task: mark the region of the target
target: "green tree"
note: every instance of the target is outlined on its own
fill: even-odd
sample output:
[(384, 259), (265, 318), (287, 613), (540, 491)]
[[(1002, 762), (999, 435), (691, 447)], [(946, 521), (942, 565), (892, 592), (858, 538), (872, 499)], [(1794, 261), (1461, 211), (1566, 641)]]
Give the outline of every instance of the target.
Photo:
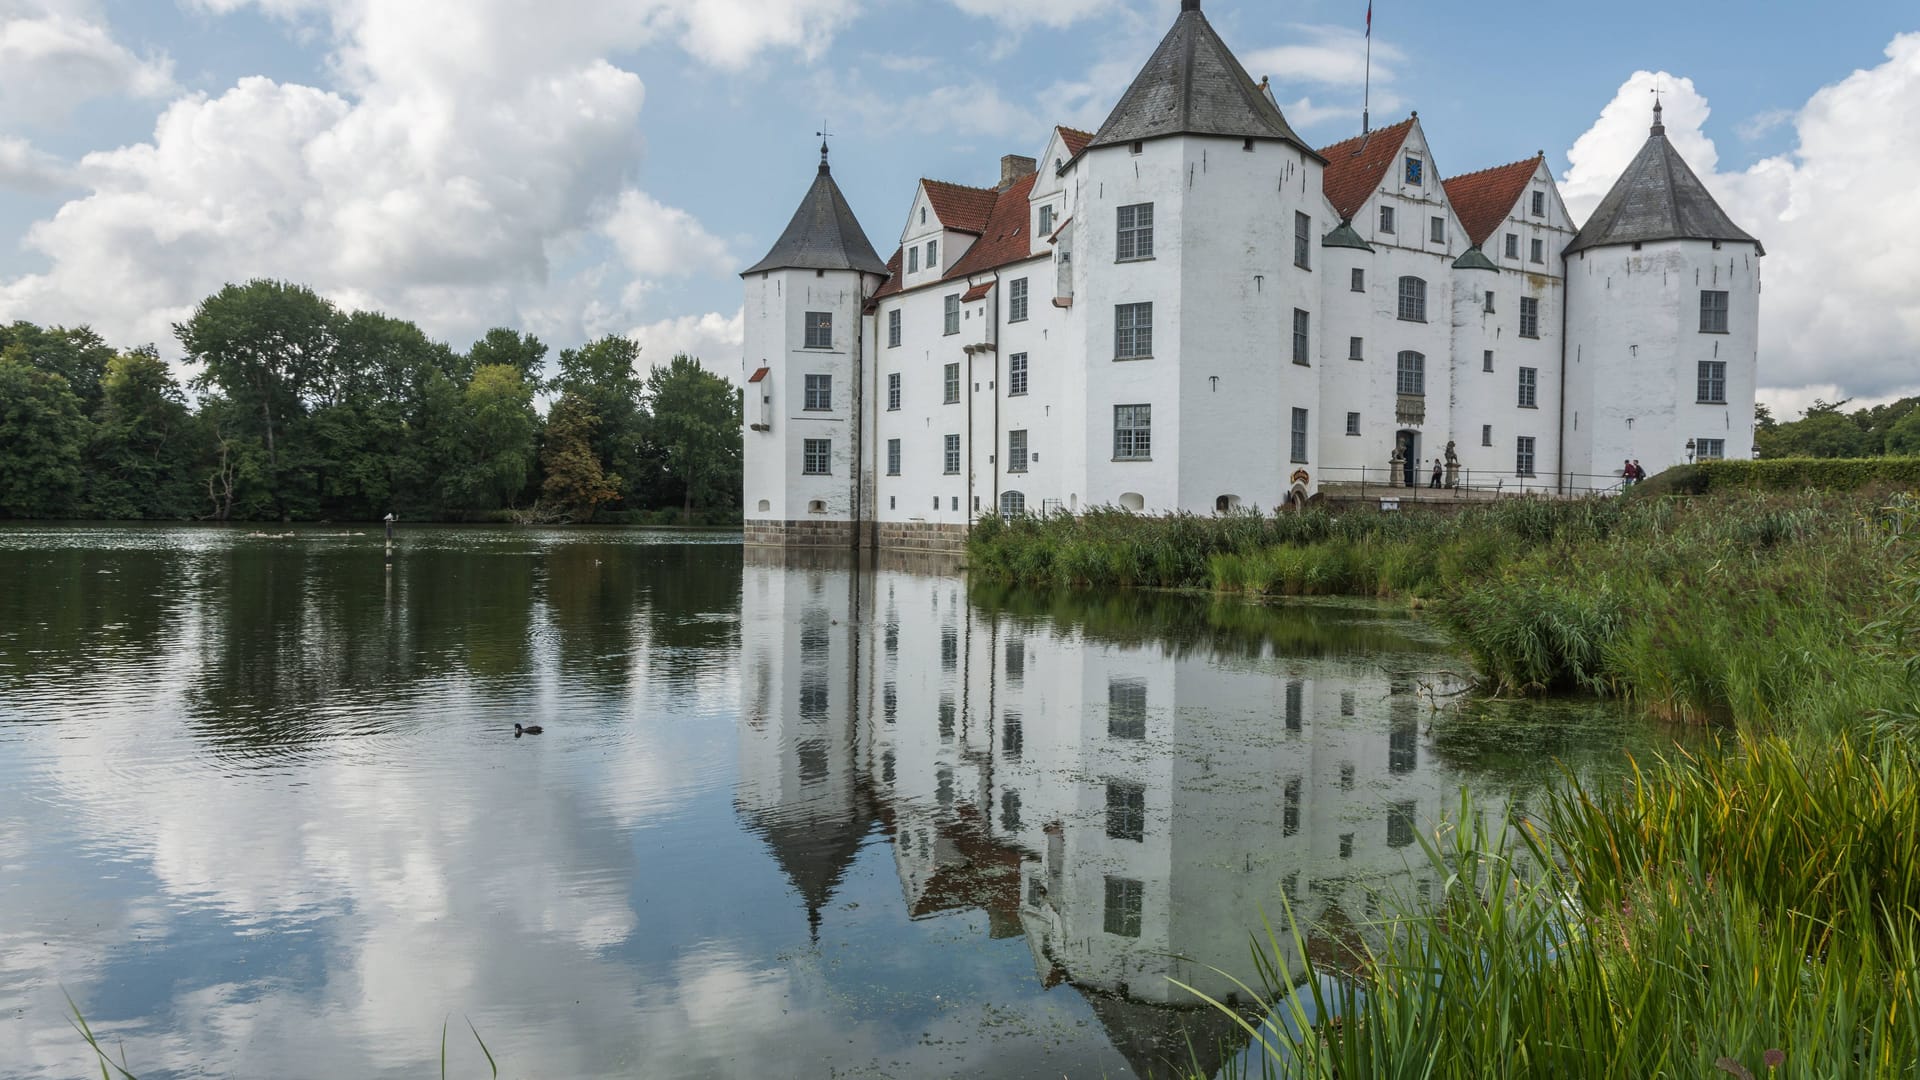
[(201, 303), (189, 321), (174, 328), (190, 362), (203, 366), (191, 384), (200, 391), (217, 390), (247, 419), (237, 437), (258, 439), (264, 451), (265, 482), (273, 507), (283, 519), (312, 496), (312, 479), (301, 474), (304, 465), (297, 444), (311, 407), (334, 392), (338, 375), (335, 356), (341, 319), (335, 306), (303, 286), (257, 279), (245, 285), (230, 285)]
[(477, 368), (465, 391), (461, 411), (462, 450), (458, 466), (449, 472), (452, 497), (463, 510), (489, 510), (513, 505), (526, 486), (534, 461), (539, 418), (533, 407), (534, 389), (519, 367), (509, 364), (490, 364)]
[(82, 413), (80, 401), (63, 377), (40, 369), (30, 361), (25, 347), (14, 343), (0, 352), (0, 514), (16, 517), (47, 518), (76, 513), (84, 486), (83, 458), (90, 428)]
[(684, 521), (691, 522), (693, 506), (738, 505), (742, 493), (743, 455), (740, 394), (729, 381), (705, 371), (696, 360), (683, 354), (675, 357), (668, 367), (655, 369), (647, 379), (647, 399), (651, 415), (650, 433), (669, 483), (680, 487)]
[(1880, 454), (1880, 448), (1856, 420), (1841, 411), (1847, 402), (1828, 402), (1816, 400), (1801, 420), (1779, 424), (1771, 431), (1758, 432), (1756, 438), (1762, 457), (1772, 459), (1798, 457), (1827, 458), (1855, 458)]
[(609, 335), (580, 348), (562, 351), (559, 362), (560, 373), (553, 386), (563, 395), (581, 398), (597, 423), (592, 440), (593, 451), (605, 476), (621, 478), (612, 481), (618, 493), (616, 498), (632, 505), (641, 503), (648, 483), (658, 472), (657, 464), (648, 453), (647, 416), (644, 404), (645, 385), (638, 371), (639, 346), (630, 339)]
[(620, 477), (606, 473), (594, 448), (594, 440), (599, 422), (587, 398), (569, 393), (555, 404), (548, 417), (542, 460), (544, 475), (543, 496), (550, 504), (582, 521), (589, 519), (600, 506), (619, 497)]
[(537, 392), (543, 384), (548, 347), (532, 334), (523, 334), (507, 328), (494, 328), (471, 347), (467, 355), (468, 368), (476, 373), (482, 367), (496, 365), (508, 365), (517, 369), (529, 385)]
[(65, 328), (61, 327), (43, 328), (28, 322), (16, 322), (7, 326), (0, 326), (0, 351), (15, 346), (22, 348), (27, 361), (40, 370), (64, 378), (80, 402), (83, 414), (90, 416), (98, 409), (102, 398), (102, 381), (108, 364), (117, 352), (89, 327)]
[(181, 389), (165, 362), (151, 348), (115, 356), (108, 364), (102, 386), (103, 402), (95, 415), (87, 464), (89, 512), (96, 516), (117, 519), (178, 518), (192, 516), (200, 502), (195, 476), (200, 429), (195, 425)]
[(1920, 408), (1909, 412), (1897, 422), (1893, 424), (1887, 434), (1885, 446), (1886, 452), (1889, 456), (1909, 457), (1920, 456)]

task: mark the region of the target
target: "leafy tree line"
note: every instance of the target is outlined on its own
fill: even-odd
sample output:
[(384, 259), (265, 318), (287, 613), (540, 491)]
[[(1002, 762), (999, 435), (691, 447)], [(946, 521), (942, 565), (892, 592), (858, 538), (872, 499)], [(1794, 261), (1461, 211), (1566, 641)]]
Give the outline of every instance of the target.
[(1795, 458), (1833, 458), (1920, 457), (1920, 397), (1909, 397), (1881, 406), (1845, 412), (1848, 401), (1829, 402), (1816, 399), (1799, 421), (1778, 422), (1764, 404), (1756, 406), (1756, 446), (1762, 459)]
[[(0, 517), (185, 520), (376, 520), (391, 512), (413, 520), (587, 520), (731, 519), (741, 500), (740, 398), (735, 388), (685, 355), (642, 376), (637, 344), (611, 336), (559, 353), (556, 377), (544, 382), (548, 347), (531, 335), (495, 328), (462, 355), (409, 322), (370, 312), (346, 313), (302, 285), (259, 280), (225, 287), (174, 328), (191, 374), (184, 387), (153, 347), (117, 351), (90, 329), (0, 324)], [(534, 402), (544, 394), (553, 403), (543, 419)]]

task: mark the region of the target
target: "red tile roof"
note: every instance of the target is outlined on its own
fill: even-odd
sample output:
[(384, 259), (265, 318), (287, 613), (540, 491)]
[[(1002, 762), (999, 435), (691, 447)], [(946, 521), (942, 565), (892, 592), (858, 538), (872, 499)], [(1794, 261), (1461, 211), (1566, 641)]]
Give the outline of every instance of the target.
[(962, 297), (962, 303), (971, 303), (985, 298), (994, 289), (994, 282), (989, 281), (985, 283), (974, 285), (965, 292)]
[(1525, 193), (1542, 159), (1537, 157), (1447, 179), (1443, 182), (1447, 197), (1474, 246), (1481, 246), (1511, 213)]
[(992, 189), (974, 188), (924, 178), (921, 183), (942, 225), (949, 230), (979, 234), (985, 231), (988, 219), (994, 211), (998, 193)]
[(1324, 192), (1342, 220), (1351, 220), (1380, 187), (1416, 121), (1411, 118), (1401, 123), (1326, 147), (1319, 152), (1326, 160), (1323, 182)]
[(1093, 137), (1092, 133), (1061, 126), (1057, 130), (1061, 135), (1070, 155), (1077, 158), (1092, 141)]
[(869, 302), (900, 293), (902, 289), (903, 248), (897, 248), (887, 264), (888, 279), (875, 291)]
[(951, 279), (991, 271), (999, 267), (1033, 257), (1033, 239), (1030, 229), (1030, 196), (1038, 175), (1027, 175), (999, 194), (979, 239), (954, 266), (947, 276)]
[(758, 384), (768, 377), (770, 373), (770, 368), (766, 367), (760, 367), (748, 380), (750, 384)]

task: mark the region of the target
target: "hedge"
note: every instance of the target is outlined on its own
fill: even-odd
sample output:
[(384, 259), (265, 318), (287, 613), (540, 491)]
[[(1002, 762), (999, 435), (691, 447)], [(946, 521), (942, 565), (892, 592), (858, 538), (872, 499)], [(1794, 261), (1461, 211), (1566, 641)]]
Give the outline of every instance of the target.
[(1650, 480), (1647, 490), (1651, 493), (1694, 494), (1738, 490), (1797, 491), (1812, 489), (1848, 491), (1872, 488), (1920, 489), (1920, 457), (1887, 457), (1864, 459), (1825, 459), (1803, 458), (1752, 461), (1740, 460), (1708, 461), (1689, 466), (1677, 466)]

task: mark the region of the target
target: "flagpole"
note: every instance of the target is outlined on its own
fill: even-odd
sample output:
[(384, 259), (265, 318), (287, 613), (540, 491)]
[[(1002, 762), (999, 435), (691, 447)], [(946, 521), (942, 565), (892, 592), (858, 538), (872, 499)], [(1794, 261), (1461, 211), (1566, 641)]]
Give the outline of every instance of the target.
[(1369, 1), (1366, 26), (1366, 50), (1365, 85), (1363, 103), (1363, 134), (1370, 133), (1370, 85), (1371, 63), (1371, 34), (1373, 7), (1371, 0)]

